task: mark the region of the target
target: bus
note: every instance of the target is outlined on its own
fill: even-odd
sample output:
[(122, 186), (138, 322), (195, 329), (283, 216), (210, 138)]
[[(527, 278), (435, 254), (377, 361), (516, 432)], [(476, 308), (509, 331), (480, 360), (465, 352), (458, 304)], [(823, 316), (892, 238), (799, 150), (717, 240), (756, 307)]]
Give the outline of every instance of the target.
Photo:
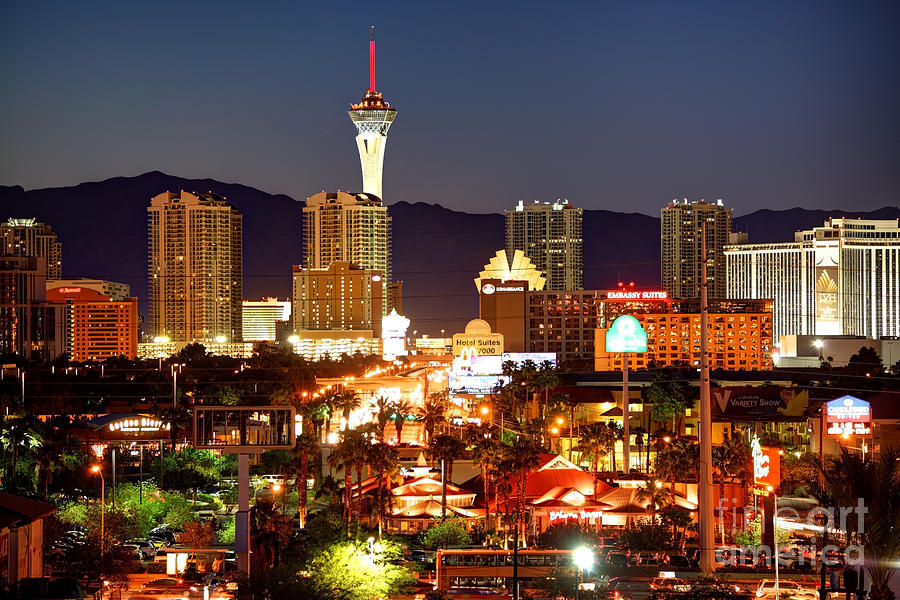
[[(468, 595), (480, 598), (511, 598), (513, 575), (513, 550), (472, 549), (449, 549), (436, 551), (436, 589), (447, 592), (453, 597), (462, 599)], [(576, 574), (572, 550), (554, 550), (520, 549), (518, 553), (518, 571), (520, 595), (526, 592), (553, 589), (557, 578), (574, 578)]]

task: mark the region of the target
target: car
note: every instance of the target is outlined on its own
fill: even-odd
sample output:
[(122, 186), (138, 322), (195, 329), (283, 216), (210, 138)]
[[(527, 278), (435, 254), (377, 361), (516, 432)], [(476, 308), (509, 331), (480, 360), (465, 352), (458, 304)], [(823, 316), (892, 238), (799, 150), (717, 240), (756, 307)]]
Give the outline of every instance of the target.
[(156, 554), (156, 549), (152, 543), (146, 540), (129, 540), (124, 543), (127, 545), (133, 545), (138, 547), (141, 551), (143, 555), (143, 560), (148, 560), (153, 558)]
[(261, 479), (265, 482), (271, 485), (277, 484), (283, 486), (285, 483), (285, 479), (284, 475), (272, 474), (261, 475)]
[(181, 579), (167, 578), (159, 578), (144, 583), (141, 587), (142, 592), (153, 592), (162, 594), (173, 593), (179, 593), (191, 587)]
[[(802, 600), (818, 600), (819, 596), (818, 591), (813, 584), (802, 584), (798, 582), (786, 580), (782, 580), (778, 582), (778, 596), (787, 592), (793, 599)], [(756, 598), (772, 599), (776, 598), (775, 588), (776, 584), (776, 580), (763, 579), (758, 585), (755, 594)]]
[(618, 551), (610, 552), (606, 555), (605, 561), (606, 565), (614, 567), (627, 567), (629, 563), (628, 556), (624, 552)]
[(139, 546), (131, 544), (123, 544), (114, 550), (120, 553), (120, 558), (125, 558), (126, 555), (130, 555), (136, 560), (140, 561), (144, 560), (144, 555)]
[(667, 562), (668, 566), (673, 569), (680, 569), (682, 570), (695, 568), (695, 566), (691, 560), (685, 555), (670, 555)]
[(164, 563), (167, 562), (167, 558), (168, 554), (167, 550), (163, 548), (159, 548), (156, 552), (155, 557), (154, 555), (153, 561), (158, 563), (160, 562)]
[(202, 582), (191, 584), (187, 590), (187, 598), (204, 598), (204, 588), (206, 588), (210, 594), (220, 590), (224, 590), (226, 585), (224, 581), (215, 577), (212, 577)]
[(641, 566), (659, 566), (660, 562), (658, 557), (656, 554), (648, 552), (641, 552), (638, 557), (638, 564)]
[(149, 536), (147, 540), (155, 549), (166, 547), (171, 545), (167, 539), (162, 538), (153, 536)]
[(170, 527), (166, 525), (162, 525), (153, 529), (149, 532), (148, 537), (153, 537), (166, 540), (170, 545), (175, 544), (175, 534), (174, 530)]
[(677, 592), (691, 592), (691, 586), (684, 579), (672, 577), (656, 577), (651, 580), (650, 585), (650, 590), (655, 590)]
[(648, 581), (633, 577), (622, 576), (611, 578), (608, 583), (607, 588), (608, 595), (614, 600), (636, 600), (639, 598), (646, 598), (649, 594), (650, 589)]

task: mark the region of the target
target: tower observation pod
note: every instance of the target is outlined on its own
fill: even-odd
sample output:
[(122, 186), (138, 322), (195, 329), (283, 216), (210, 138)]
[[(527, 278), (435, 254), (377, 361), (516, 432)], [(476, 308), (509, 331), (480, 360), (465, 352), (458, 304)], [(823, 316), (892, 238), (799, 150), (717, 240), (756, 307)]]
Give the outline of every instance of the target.
[(358, 132), (356, 140), (360, 157), (363, 181), (363, 193), (370, 194), (382, 199), (382, 187), (383, 165), (387, 134), (396, 114), (396, 110), (388, 104), (375, 88), (375, 53), (374, 26), (372, 32), (369, 47), (369, 67), (370, 73), (369, 86), (359, 104), (352, 104), (349, 114)]

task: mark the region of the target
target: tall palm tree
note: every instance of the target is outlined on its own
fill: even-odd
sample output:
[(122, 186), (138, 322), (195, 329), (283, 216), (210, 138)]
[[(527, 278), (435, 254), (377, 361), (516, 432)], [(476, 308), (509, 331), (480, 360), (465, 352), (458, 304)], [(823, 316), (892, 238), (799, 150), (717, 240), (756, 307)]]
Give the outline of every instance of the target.
[[(749, 476), (749, 466), (751, 462), (751, 453), (749, 445), (738, 435), (730, 436), (726, 434), (723, 443), (712, 448), (712, 461), (714, 469), (714, 477), (718, 480), (719, 486), (720, 498), (725, 498), (724, 488), (726, 481), (739, 481), (744, 484)], [(722, 543), (724, 546), (725, 530), (725, 522), (724, 515), (720, 515), (720, 531)]]
[(549, 403), (549, 393), (559, 385), (559, 372), (557, 367), (548, 361), (544, 361), (538, 366), (537, 371), (534, 377), (534, 381), (537, 387), (544, 392), (544, 400), (541, 413), (543, 417), (544, 413)]
[(353, 390), (345, 388), (334, 396), (334, 409), (341, 411), (344, 421), (344, 430), (350, 429), (350, 425), (349, 421), (352, 411), (361, 406), (361, 401), (357, 393)]
[(392, 403), (393, 417), (395, 427), (397, 434), (397, 444), (399, 445), (402, 440), (402, 430), (405, 423), (406, 417), (412, 414), (415, 407), (411, 401), (402, 398)]
[(454, 461), (462, 456), (466, 446), (459, 439), (448, 434), (442, 434), (434, 437), (429, 445), (428, 451), (432, 458), (442, 462), (442, 521), (446, 520), (446, 509), (447, 505), (446, 500), (447, 482), (452, 480), (452, 469)]
[(43, 481), (43, 496), (45, 502), (49, 501), (49, 487), (52, 482), (53, 472), (61, 465), (68, 440), (63, 430), (50, 423), (42, 424), (40, 436), (41, 441), (40, 446), (33, 449), (36, 476), (35, 491), (37, 491), (37, 481)]
[(374, 432), (374, 426), (370, 424), (366, 424), (354, 429), (343, 431), (343, 438), (348, 445), (352, 454), (352, 463), (356, 470), (358, 491), (356, 504), (350, 504), (354, 509), (354, 513), (358, 520), (361, 514), (362, 492), (361, 485), (366, 476), (371, 453), (372, 440)]
[(514, 481), (516, 490), (514, 507), (515, 537), (515, 544), (518, 545), (518, 532), (525, 513), (525, 497), (529, 476), (540, 464), (543, 449), (537, 441), (525, 436), (520, 436), (510, 445), (503, 445), (502, 454), (498, 462), (497, 471), (505, 479)]
[(485, 521), (487, 525), (487, 529), (490, 530), (491, 517), (490, 510), (490, 494), (492, 475), (501, 456), (501, 445), (495, 438), (482, 436), (473, 444), (473, 460), (479, 463), (483, 481), (485, 504), (486, 508)]
[(331, 390), (317, 397), (321, 405), (320, 412), (324, 427), (324, 442), (328, 443), (330, 435), (332, 418), (337, 405), (337, 398), (338, 394), (337, 390)]
[(434, 435), (435, 429), (447, 423), (446, 414), (448, 404), (447, 395), (447, 391), (431, 393), (428, 399), (426, 399), (422, 407), (418, 409), (418, 414), (422, 421), (425, 434), (426, 445)]
[(675, 483), (677, 479), (686, 480), (696, 476), (699, 462), (699, 444), (685, 439), (677, 439), (672, 442), (657, 455), (657, 475), (668, 479), (673, 491), (675, 487)]
[(654, 477), (650, 477), (641, 487), (637, 488), (635, 495), (636, 499), (649, 505), (652, 514), (653, 522), (657, 523), (658, 510), (672, 502), (673, 493), (673, 489), (668, 487), (660, 480)]
[(332, 448), (327, 460), (329, 468), (333, 470), (343, 470), (344, 476), (343, 499), (343, 515), (347, 525), (347, 535), (350, 536), (350, 524), (352, 516), (351, 509), (352, 479), (352, 469), (354, 465), (355, 456), (354, 447), (354, 440), (346, 435), (347, 432), (342, 432), (339, 442)]
[(379, 396), (374, 402), (378, 439), (383, 441), (386, 428), (392, 417), (392, 403), (386, 396)]
[(320, 452), (320, 446), (317, 437), (307, 429), (301, 434), (296, 437), (295, 444), (291, 452), (294, 465), (297, 469), (297, 474), (295, 483), (298, 494), (298, 514), (301, 527), (305, 527), (307, 512), (307, 482), (309, 478), (309, 461), (310, 457)]
[(381, 538), (385, 524), (391, 513), (392, 503), (392, 498), (389, 492), (392, 478), (398, 474), (400, 466), (399, 455), (396, 448), (380, 441), (369, 446), (370, 455), (368, 461), (376, 475), (378, 482), (374, 510), (377, 523), (379, 539)]
[(591, 464), (595, 480), (595, 495), (598, 491), (599, 483), (599, 458), (611, 456), (611, 467), (615, 471), (615, 444), (622, 437), (621, 430), (613, 423), (605, 423), (599, 422), (590, 424), (582, 428), (580, 441), (574, 450), (591, 457)]
[(278, 566), (279, 549), (287, 545), (292, 533), (290, 518), (275, 509), (274, 503), (264, 502), (257, 502), (250, 510), (251, 559), (254, 563), (250, 572), (263, 573), (274, 566)]

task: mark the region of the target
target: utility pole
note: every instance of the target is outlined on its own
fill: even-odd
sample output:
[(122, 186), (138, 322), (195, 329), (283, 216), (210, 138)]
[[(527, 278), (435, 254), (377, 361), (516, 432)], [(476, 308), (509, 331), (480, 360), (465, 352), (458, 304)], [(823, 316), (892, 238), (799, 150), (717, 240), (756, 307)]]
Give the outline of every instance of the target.
[(630, 473), (630, 440), (629, 417), (629, 386), (628, 373), (629, 369), (628, 352), (622, 352), (623, 381), (622, 394), (623, 420), (623, 452), (624, 472), (626, 475)]
[(698, 483), (699, 491), (699, 519), (700, 543), (699, 566), (703, 575), (710, 575), (715, 571), (714, 548), (713, 490), (712, 479), (711, 413), (708, 335), (708, 288), (707, 273), (706, 224), (704, 220), (701, 224), (701, 253), (702, 257), (701, 272), (700, 375), (700, 429), (699, 433), (700, 451), (700, 479)]

